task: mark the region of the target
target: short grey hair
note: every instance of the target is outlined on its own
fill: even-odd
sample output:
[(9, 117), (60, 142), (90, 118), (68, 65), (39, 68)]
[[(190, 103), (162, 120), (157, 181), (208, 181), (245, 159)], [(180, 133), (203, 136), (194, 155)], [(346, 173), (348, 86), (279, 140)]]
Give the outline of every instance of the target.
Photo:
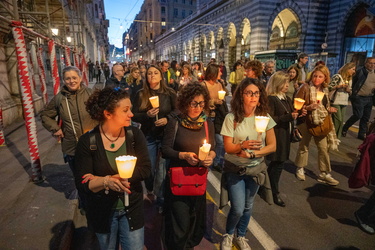
[(77, 76), (82, 77), (82, 73), (81, 72), (77, 67), (73, 66), (68, 66), (64, 68), (62, 72), (63, 77), (64, 77), (66, 72), (73, 71), (74, 71), (79, 75)]

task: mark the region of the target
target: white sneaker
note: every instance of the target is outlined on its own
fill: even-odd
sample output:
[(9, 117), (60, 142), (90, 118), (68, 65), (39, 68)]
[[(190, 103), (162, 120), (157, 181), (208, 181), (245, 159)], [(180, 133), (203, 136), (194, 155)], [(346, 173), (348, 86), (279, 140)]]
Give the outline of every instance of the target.
[(300, 167), (298, 167), (296, 173), (296, 178), (301, 181), (305, 181), (305, 177), (304, 168)]
[(219, 249), (224, 250), (232, 250), (233, 234), (224, 234), (223, 236), (223, 240), (221, 244), (221, 248)]
[(332, 175), (328, 173), (328, 174), (324, 172), (322, 172), (319, 176), (317, 180), (319, 182), (327, 184), (333, 186), (335, 186), (339, 184), (339, 181), (338, 181), (331, 176)]
[(249, 240), (244, 237), (240, 237), (242, 236), (236, 238), (236, 242), (238, 245), (240, 249), (241, 250), (251, 250), (251, 249), (247, 242), (249, 242), (247, 241)]

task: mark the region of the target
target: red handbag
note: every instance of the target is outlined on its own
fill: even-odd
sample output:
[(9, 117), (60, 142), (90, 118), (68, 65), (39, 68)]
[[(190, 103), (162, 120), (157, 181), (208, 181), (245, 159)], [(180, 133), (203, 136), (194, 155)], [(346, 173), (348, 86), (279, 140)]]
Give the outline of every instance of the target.
[[(170, 179), (170, 187), (173, 195), (180, 196), (199, 196), (205, 194), (206, 190), (207, 182), (207, 177), (208, 169), (205, 167), (171, 167), (168, 172)], [(209, 138), (208, 133), (208, 127), (207, 122), (204, 122), (207, 143)], [(178, 124), (175, 126), (178, 127)], [(176, 130), (177, 133), (177, 127)]]
[(199, 196), (204, 194), (206, 190), (207, 182), (207, 175), (208, 171), (206, 167), (173, 167), (169, 169), (170, 180), (170, 184), (171, 190), (174, 195), (181, 196)]

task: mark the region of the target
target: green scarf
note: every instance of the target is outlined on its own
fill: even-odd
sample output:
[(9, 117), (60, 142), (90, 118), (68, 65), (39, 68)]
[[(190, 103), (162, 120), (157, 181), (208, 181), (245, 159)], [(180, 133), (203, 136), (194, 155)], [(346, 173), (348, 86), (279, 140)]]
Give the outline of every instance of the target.
[(187, 115), (182, 115), (181, 118), (181, 125), (186, 128), (196, 130), (200, 129), (203, 125), (207, 118), (206, 114), (203, 111), (196, 120), (195, 118), (194, 120)]

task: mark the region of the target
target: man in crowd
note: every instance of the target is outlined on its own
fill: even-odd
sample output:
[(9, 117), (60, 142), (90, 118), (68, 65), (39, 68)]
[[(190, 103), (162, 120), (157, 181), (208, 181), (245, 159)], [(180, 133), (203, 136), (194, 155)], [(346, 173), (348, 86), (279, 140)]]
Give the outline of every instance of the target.
[(352, 116), (348, 119), (343, 127), (342, 134), (345, 137), (349, 128), (356, 122), (360, 119), (359, 127), (358, 136), (357, 134), (358, 139), (364, 140), (365, 139), (367, 124), (370, 118), (373, 102), (373, 98), (375, 87), (375, 75), (374, 71), (375, 67), (375, 57), (370, 57), (366, 59), (364, 67), (358, 69), (355, 74), (352, 81), (352, 93), (350, 97), (353, 112)]
[(93, 64), (90, 58), (87, 65), (88, 65), (89, 76), (89, 80), (90, 82), (93, 81), (94, 73), (94, 62)]
[(274, 72), (275, 66), (275, 65), (274, 61), (270, 60), (269, 60), (265, 62), (265, 66), (263, 71), (262, 74), (261, 79), (265, 87), (267, 85), (268, 81)]
[(164, 80), (167, 85), (173, 89), (175, 89), (175, 82), (173, 78), (171, 76), (171, 72), (169, 70), (169, 65), (168, 61), (164, 61), (162, 62), (161, 63), (161, 72), (162, 70)]
[[(120, 64), (115, 64), (112, 68), (113, 77), (108, 78), (108, 79), (105, 84), (105, 87), (110, 87), (114, 88), (115, 87), (120, 87), (128, 91), (129, 93), (130, 89), (129, 86), (127, 83), (125, 78), (124, 77), (124, 69), (122, 65)], [(130, 92), (129, 94), (131, 94)]]
[(308, 73), (306, 63), (307, 65), (308, 59), (308, 55), (305, 53), (300, 53), (298, 56), (297, 63), (296, 63), (292, 65), (297, 67), (299, 72), (298, 77), (298, 84), (300, 85), (306, 82), (306, 78), (307, 74)]

